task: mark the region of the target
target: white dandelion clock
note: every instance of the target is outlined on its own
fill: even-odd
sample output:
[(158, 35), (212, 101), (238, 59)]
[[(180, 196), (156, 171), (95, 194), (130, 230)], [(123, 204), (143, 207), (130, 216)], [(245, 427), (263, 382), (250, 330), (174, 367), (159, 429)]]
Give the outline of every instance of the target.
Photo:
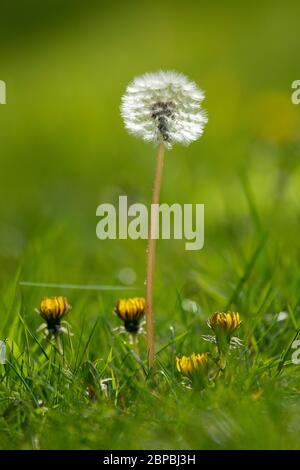
[(201, 103), (204, 98), (204, 92), (193, 82), (183, 75), (172, 71), (161, 71), (156, 73), (148, 73), (136, 78), (128, 87), (122, 99), (121, 112), (126, 128), (130, 133), (142, 138), (147, 142), (162, 143), (169, 148), (175, 143), (187, 145), (196, 140), (202, 135), (207, 119), (206, 113), (201, 108)]
[(132, 83), (128, 86), (125, 94), (122, 99), (121, 112), (127, 130), (147, 142), (152, 142), (158, 145), (156, 169), (155, 173), (152, 198), (152, 208), (148, 241), (146, 285), (146, 323), (149, 366), (152, 367), (155, 358), (154, 341), (153, 306), (153, 285), (156, 245), (156, 233), (158, 214), (158, 208), (162, 175), (164, 158), (164, 148), (171, 148), (174, 143), (187, 145), (196, 140), (202, 135), (207, 119), (206, 113), (201, 109), (201, 103), (204, 98), (204, 94), (195, 83), (188, 80), (184, 75), (171, 71), (160, 71), (156, 73), (147, 73), (134, 79)]

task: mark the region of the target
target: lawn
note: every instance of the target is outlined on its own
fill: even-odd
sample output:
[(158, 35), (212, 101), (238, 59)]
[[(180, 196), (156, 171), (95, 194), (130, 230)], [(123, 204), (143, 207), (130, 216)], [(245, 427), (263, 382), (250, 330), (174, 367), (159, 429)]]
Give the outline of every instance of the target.
[[(115, 8), (94, 2), (29, 1), (25, 7), (20, 0), (16, 10), (9, 3), (0, 7), (5, 22), (0, 31), (0, 80), (6, 81), (7, 103), (0, 107), (0, 340), (6, 341), (6, 364), (0, 364), (0, 449), (300, 449), (300, 366), (292, 362), (292, 345), (300, 329), (300, 234), (300, 107), (291, 103), (291, 83), (299, 77), (299, 2), (249, 2), (116, 2)], [(129, 203), (150, 204), (155, 161), (155, 148), (127, 134), (120, 115), (120, 100), (129, 82), (137, 75), (161, 69), (180, 71), (196, 82), (207, 93), (203, 104), (209, 119), (202, 138), (188, 147), (176, 145), (166, 153), (160, 202), (205, 204), (205, 244), (201, 251), (185, 251), (185, 240), (158, 240), (154, 292), (156, 360), (153, 370), (148, 369), (145, 333), (139, 335), (139, 358), (132, 351), (129, 335), (120, 331), (122, 323), (113, 310), (119, 298), (145, 296), (146, 240), (99, 240), (96, 236), (96, 207), (102, 203), (118, 204), (119, 195), (127, 195)], [(188, 381), (176, 370), (176, 356), (208, 351), (214, 357), (216, 346), (201, 337), (212, 333), (206, 322), (215, 311), (239, 311), (242, 323), (236, 334), (243, 344), (228, 354), (225, 371), (203, 384)], [(74, 336), (63, 335), (62, 356), (37, 330), (43, 321), (36, 311), (43, 297), (66, 296), (72, 308), (66, 317)]]

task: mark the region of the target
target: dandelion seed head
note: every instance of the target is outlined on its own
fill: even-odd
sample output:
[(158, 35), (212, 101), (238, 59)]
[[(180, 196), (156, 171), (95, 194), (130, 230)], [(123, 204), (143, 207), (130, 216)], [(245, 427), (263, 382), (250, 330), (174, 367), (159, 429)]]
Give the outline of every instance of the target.
[(160, 71), (155, 73), (147, 73), (134, 79), (132, 83), (128, 86), (125, 94), (122, 99), (121, 112), (126, 128), (129, 132), (146, 141), (158, 144), (162, 143), (169, 148), (175, 143), (187, 145), (196, 140), (202, 135), (207, 119), (206, 113), (201, 108), (201, 103), (204, 98), (204, 92), (193, 82), (183, 75), (172, 71)]

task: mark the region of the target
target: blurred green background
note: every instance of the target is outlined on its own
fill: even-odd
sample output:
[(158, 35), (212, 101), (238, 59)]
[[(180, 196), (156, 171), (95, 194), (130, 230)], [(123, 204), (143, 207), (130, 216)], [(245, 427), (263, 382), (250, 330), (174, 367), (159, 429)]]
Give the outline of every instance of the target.
[[(26, 2), (1, 2), (0, 55), (1, 59), (0, 78), (7, 84), (7, 105), (0, 105), (0, 195), (1, 199), (0, 258), (0, 282), (5, 287), (21, 265), (20, 280), (51, 283), (120, 284), (120, 269), (129, 268), (135, 271), (137, 292), (142, 294), (145, 275), (145, 241), (99, 241), (96, 237), (96, 207), (103, 202), (117, 203), (119, 194), (127, 194), (130, 202), (150, 202), (155, 160), (155, 148), (127, 135), (119, 111), (120, 99), (128, 84), (136, 75), (160, 69), (175, 69), (187, 75), (206, 91), (204, 106), (210, 118), (202, 138), (187, 148), (177, 146), (167, 153), (161, 200), (170, 203), (205, 203), (205, 248), (195, 252), (184, 251), (184, 241), (161, 241), (158, 245), (158, 278), (165, 289), (157, 293), (157, 302), (165, 294), (170, 314), (180, 290), (185, 289), (189, 298), (207, 291), (212, 311), (228, 298), (248, 258), (256, 248), (262, 231), (268, 231), (268, 243), (273, 249), (269, 266), (272, 276), (286, 276), (293, 271), (293, 283), (298, 283), (299, 239), (300, 177), (299, 166), (300, 108), (291, 103), (291, 83), (299, 77), (298, 18), (300, 7), (297, 2), (226, 2), (118, 2), (114, 4), (91, 1), (50, 1), (40, 2), (31, 0)], [(25, 299), (36, 296), (27, 312), (30, 316), (35, 303), (47, 290), (25, 290)], [(277, 299), (281, 306), (289, 295), (282, 286)]]
[[(103, 202), (117, 203), (119, 194), (127, 194), (130, 202), (150, 203), (156, 149), (126, 134), (119, 111), (121, 97), (130, 81), (137, 75), (161, 69), (174, 69), (187, 75), (206, 91), (203, 107), (208, 111), (209, 121), (202, 138), (187, 148), (176, 146), (166, 155), (161, 202), (205, 203), (205, 245), (203, 250), (195, 252), (184, 251), (184, 241), (162, 241), (158, 242), (157, 283), (155, 298), (158, 324), (167, 329), (179, 295), (198, 302), (204, 318), (212, 311), (223, 308), (232, 299), (231, 306), (240, 310), (245, 317), (257, 314), (270, 279), (274, 286), (268, 309), (277, 313), (289, 303), (295, 304), (299, 296), (299, 258), (300, 238), (298, 234), (300, 210), (300, 108), (291, 103), (291, 83), (299, 77), (299, 26), (300, 4), (296, 1), (265, 1), (261, 2), (143, 1), (113, 2), (56, 0), (0, 1), (0, 77), (7, 85), (7, 105), (0, 105), (0, 281), (4, 291), (18, 270), (22, 281), (54, 283), (103, 284), (117, 285), (132, 281), (137, 295), (143, 295), (145, 274), (145, 241), (99, 241), (96, 237), (96, 207)], [(22, 313), (29, 324), (39, 325), (33, 311), (43, 295), (65, 293), (73, 305), (72, 322), (80, 321), (77, 304), (87, 302), (82, 314), (90, 318), (98, 316), (99, 295), (109, 316), (118, 293), (70, 291), (55, 289), (22, 287)], [(265, 232), (267, 237), (264, 261), (251, 274), (251, 282), (233, 298), (234, 289)], [(130, 268), (135, 274), (131, 280), (124, 279), (124, 268)], [(11, 319), (2, 327), (2, 337), (8, 334)], [(2, 295), (1, 304), (9, 303)]]
[[(298, 157), (300, 109), (291, 103), (291, 82), (299, 77), (298, 2), (260, 2), (256, 8), (253, 3), (225, 2), (125, 2), (110, 3), (66, 1), (1, 2), (2, 25), (0, 34), (1, 78), (7, 85), (7, 105), (0, 108), (1, 178), (1, 232), (0, 237), (1, 281), (5, 282), (14, 271), (20, 259), (32, 244), (41, 241), (58, 225), (63, 229), (52, 248), (55, 279), (64, 278), (63, 272), (66, 262), (56, 258), (56, 248), (67, 243), (77, 245), (77, 253), (72, 260), (74, 267), (89, 261), (89, 279), (108, 282), (124, 262), (137, 268), (137, 260), (124, 241), (116, 242), (108, 249), (108, 243), (97, 241), (95, 235), (95, 209), (100, 202), (113, 200), (119, 193), (126, 194), (135, 201), (149, 201), (154, 163), (154, 148), (126, 135), (119, 113), (120, 99), (129, 81), (138, 74), (159, 69), (174, 69), (186, 74), (206, 91), (205, 107), (209, 116), (209, 123), (202, 139), (189, 148), (177, 147), (168, 153), (163, 184), (162, 201), (206, 203), (206, 246), (202, 253), (184, 253), (183, 244), (176, 246), (184, 264), (189, 265), (202, 260), (212, 251), (218, 251), (220, 266), (223, 262), (218, 232), (226, 227), (247, 242), (251, 233), (247, 220), (247, 208), (240, 182), (241, 172), (246, 175), (262, 214), (273, 206), (271, 224), (281, 215), (289, 225), (297, 218), (299, 207), (299, 188)], [(160, 250), (170, 252), (172, 243), (162, 242)], [(38, 275), (40, 260), (37, 252), (33, 261)], [(87, 281), (85, 269), (82, 281)]]
[[(7, 105), (0, 106), (0, 186), (1, 208), (0, 253), (0, 279), (3, 284), (13, 275), (20, 260), (30, 253), (23, 266), (25, 280), (29, 263), (36, 273), (33, 280), (48, 281), (112, 283), (120, 267), (129, 266), (137, 271), (139, 284), (144, 282), (144, 242), (100, 242), (95, 235), (97, 204), (116, 200), (119, 194), (127, 194), (132, 201), (149, 202), (154, 168), (154, 148), (127, 135), (119, 114), (120, 99), (127, 85), (136, 75), (160, 69), (175, 69), (187, 75), (206, 91), (204, 106), (209, 116), (209, 123), (202, 139), (188, 148), (175, 147), (167, 156), (163, 183), (162, 202), (203, 202), (206, 206), (206, 242), (203, 252), (185, 252), (183, 242), (160, 242), (162, 275), (168, 275), (168, 265), (173, 253), (178, 256), (182, 271), (176, 282), (179, 287), (189, 270), (202, 264), (209, 270), (214, 265), (214, 276), (225, 276), (235, 259), (226, 259), (223, 249), (233, 247), (236, 254), (250, 241), (253, 227), (241, 181), (246, 178), (265, 224), (279, 242), (286, 239), (290, 249), (299, 216), (299, 161), (300, 109), (291, 103), (291, 82), (299, 77), (298, 2), (227, 2), (116, 2), (113, 7), (109, 2), (49, 1), (30, 1), (22, 2), (1, 2), (0, 61), (0, 79), (7, 83)], [(40, 274), (44, 251), (51, 253), (51, 265), (41, 279)], [(52, 244), (46, 244), (53, 229), (57, 233)]]

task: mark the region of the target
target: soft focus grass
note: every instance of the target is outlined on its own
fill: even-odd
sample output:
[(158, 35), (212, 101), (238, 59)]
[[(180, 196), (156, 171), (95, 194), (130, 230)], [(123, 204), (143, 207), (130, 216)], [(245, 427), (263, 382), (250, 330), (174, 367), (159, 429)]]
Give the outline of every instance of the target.
[[(0, 448), (299, 448), (300, 427), (299, 366), (290, 364), (289, 346), (299, 327), (299, 200), (300, 196), (299, 139), (300, 109), (290, 103), (291, 82), (298, 78), (298, 29), (299, 3), (262, 2), (254, 9), (253, 3), (223, 2), (184, 2), (120, 3), (114, 9), (91, 2), (31, 2), (14, 9), (7, 3), (0, 6), (6, 21), (0, 32), (1, 78), (7, 82), (7, 106), (0, 106), (0, 224), (0, 339), (8, 338), (8, 364), (0, 367)], [(210, 120), (203, 138), (188, 149), (177, 147), (167, 154), (162, 193), (163, 203), (205, 203), (205, 248), (199, 252), (186, 252), (183, 241), (159, 241), (155, 301), (157, 344), (160, 350), (155, 378), (141, 380), (139, 366), (126, 347), (126, 338), (113, 331), (119, 324), (112, 312), (116, 299), (122, 295), (144, 295), (145, 241), (98, 241), (95, 236), (96, 206), (102, 202), (116, 202), (119, 194), (127, 194), (130, 201), (149, 203), (154, 167), (154, 149), (125, 134), (119, 114), (120, 98), (128, 82), (138, 73), (170, 67), (188, 75), (206, 90), (205, 106)], [(239, 310), (244, 321), (239, 334), (245, 346), (233, 355), (225, 377), (204, 393), (184, 389), (174, 367), (174, 353), (202, 352), (209, 346), (200, 339), (207, 331), (206, 320), (211, 312), (227, 308)], [(69, 316), (75, 335), (65, 346), (66, 362), (64, 368), (35, 332), (41, 320), (34, 311), (43, 295), (67, 295), (73, 308)], [(119, 270), (128, 266), (137, 273), (133, 291), (88, 291), (21, 287), (19, 281), (120, 285)], [(183, 299), (193, 300), (198, 308), (189, 312), (181, 308)], [(101, 379), (112, 378), (107, 398), (101, 389)], [(86, 394), (87, 385), (95, 389), (95, 400), (90, 400)], [(286, 320), (276, 321), (279, 311), (289, 312)], [(145, 360), (145, 339), (139, 344)]]

